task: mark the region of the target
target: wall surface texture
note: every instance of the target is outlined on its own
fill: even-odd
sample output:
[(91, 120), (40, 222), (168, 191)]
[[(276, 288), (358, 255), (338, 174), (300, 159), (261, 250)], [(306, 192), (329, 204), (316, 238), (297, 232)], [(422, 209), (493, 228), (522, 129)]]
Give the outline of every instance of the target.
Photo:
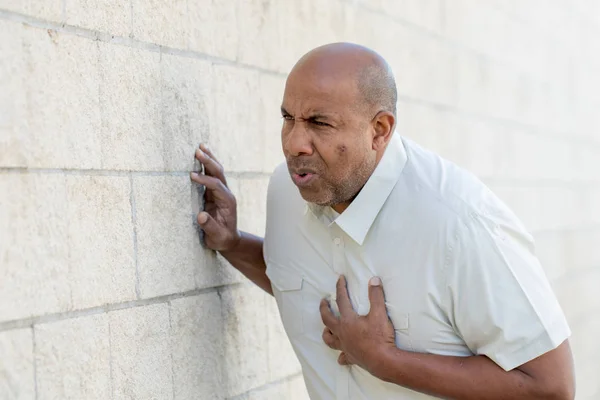
[(593, 0), (114, 0), (0, 0), (0, 399), (306, 399), (298, 366), (281, 326), (274, 301), (256, 289), (215, 254), (202, 248), (193, 222), (199, 199), (187, 176), (193, 165), (193, 150), (201, 141), (209, 144), (225, 166), (233, 191), (238, 194), (240, 227), (259, 234), (264, 230), (265, 192), (270, 172), (281, 159), (279, 137), (279, 105), (286, 74), (299, 56), (317, 45), (340, 40), (360, 42), (381, 52), (394, 67), (399, 87), (399, 131), (477, 174), (512, 207), (535, 236), (538, 252), (571, 324), (578, 377), (578, 400), (600, 399), (600, 73), (600, 2)]

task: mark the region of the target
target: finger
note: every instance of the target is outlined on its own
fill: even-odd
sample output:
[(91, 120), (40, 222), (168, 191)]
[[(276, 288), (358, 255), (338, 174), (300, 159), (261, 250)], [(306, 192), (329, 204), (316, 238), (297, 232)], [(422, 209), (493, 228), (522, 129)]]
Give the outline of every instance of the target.
[(220, 199), (225, 199), (230, 197), (230, 192), (221, 180), (216, 177), (205, 175), (199, 174), (193, 171), (190, 176), (192, 181), (198, 184), (205, 185), (206, 189), (211, 191), (211, 193), (215, 198)]
[(379, 277), (372, 277), (369, 282), (369, 294), (370, 310), (368, 314), (378, 316), (387, 316), (387, 312), (385, 302), (385, 298), (381, 280)]
[(351, 364), (346, 354), (347, 353), (341, 352), (339, 356), (338, 357), (338, 364), (341, 365), (351, 365)]
[(220, 165), (220, 163), (218, 160), (206, 144), (201, 144), (200, 147), (201, 150), (205, 153), (213, 160), (218, 164)]
[(335, 328), (337, 327), (338, 319), (333, 313), (330, 308), (329, 303), (326, 299), (322, 299), (320, 303), (320, 312), (322, 320), (325, 326), (332, 330), (332, 332), (335, 332)]
[(341, 315), (343, 315), (354, 312), (349, 297), (347, 289), (347, 283), (345, 278), (342, 274), (338, 280), (336, 285), (337, 297), (336, 301)]
[(339, 350), (341, 349), (341, 345), (338, 337), (332, 333), (332, 331), (327, 327), (325, 327), (322, 336), (324, 343), (329, 347), (335, 350)]
[(223, 167), (215, 160), (206, 153), (200, 149), (196, 149), (195, 154), (196, 159), (202, 163), (204, 167), (206, 175), (213, 176), (220, 180), (224, 183), (226, 183)]

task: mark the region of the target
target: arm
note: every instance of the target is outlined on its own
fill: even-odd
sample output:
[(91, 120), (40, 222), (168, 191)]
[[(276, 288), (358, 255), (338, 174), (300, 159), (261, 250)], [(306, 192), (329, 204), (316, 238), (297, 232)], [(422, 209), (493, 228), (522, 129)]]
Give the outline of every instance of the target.
[(240, 238), (236, 247), (231, 250), (221, 251), (221, 255), (233, 266), (244, 275), (258, 286), (268, 293), (272, 295), (271, 283), (266, 274), (266, 266), (263, 255), (263, 238), (244, 232), (239, 231)]
[(370, 312), (365, 316), (359, 316), (352, 308), (346, 288), (345, 278), (341, 277), (337, 286), (337, 302), (340, 313), (339, 319), (332, 313), (326, 300), (322, 300), (320, 308), (322, 318), (326, 327), (322, 338), (329, 347), (342, 351), (338, 360), (343, 365), (356, 364), (382, 380), (435, 396), (451, 399), (471, 399), (482, 400), (505, 399), (524, 399), (569, 400), (574, 398), (574, 381), (571, 352), (567, 341), (558, 347), (510, 371), (506, 371), (485, 356), (458, 357), (406, 352), (396, 347), (394, 338), (395, 332), (387, 313), (381, 281), (377, 278), (372, 279), (369, 286)]
[(271, 284), (266, 274), (266, 267), (263, 256), (263, 239), (248, 233), (239, 231), (237, 227), (237, 203), (235, 197), (228, 187), (223, 168), (208, 148), (203, 145), (196, 151), (195, 158), (204, 165), (205, 174), (191, 173), (191, 179), (196, 183), (205, 186), (205, 209), (198, 214), (197, 219), (199, 224), (205, 233), (204, 240), (207, 247), (219, 252), (233, 266), (249, 279), (268, 293), (272, 294)]
[(490, 399), (524, 399), (569, 400), (574, 398), (574, 386), (571, 365), (571, 356), (568, 340), (557, 348), (513, 370), (507, 372), (485, 356), (459, 357), (412, 353), (398, 349), (389, 349), (376, 356), (372, 374), (383, 380), (426, 393), (452, 399), (475, 399), (479, 400)]

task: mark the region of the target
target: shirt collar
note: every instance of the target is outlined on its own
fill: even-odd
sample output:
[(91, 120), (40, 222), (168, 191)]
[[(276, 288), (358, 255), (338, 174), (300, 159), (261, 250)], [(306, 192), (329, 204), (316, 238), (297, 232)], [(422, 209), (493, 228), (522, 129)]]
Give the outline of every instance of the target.
[(362, 245), (367, 234), (375, 219), (399, 178), (402, 171), (407, 161), (407, 156), (400, 134), (394, 133), (378, 165), (358, 195), (344, 212), (335, 218), (336, 212), (327, 213), (324, 207), (308, 203), (307, 208), (320, 220), (328, 225), (334, 222), (358, 244)]

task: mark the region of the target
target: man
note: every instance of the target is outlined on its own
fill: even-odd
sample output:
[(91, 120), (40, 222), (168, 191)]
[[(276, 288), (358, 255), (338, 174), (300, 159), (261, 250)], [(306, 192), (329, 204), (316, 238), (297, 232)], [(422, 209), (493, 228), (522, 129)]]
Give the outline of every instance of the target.
[(287, 79), (281, 111), (283, 116), (282, 145), (287, 164), (276, 168), (268, 187), (266, 239), (236, 230), (236, 200), (227, 187), (223, 169), (205, 145), (195, 155), (205, 168), (206, 175), (192, 174), (192, 180), (207, 187), (206, 209), (198, 215), (207, 246), (220, 252), (235, 268), (276, 298), (285, 330), (299, 359), (311, 399), (421, 399), (435, 397), (458, 399), (571, 399), (575, 396), (572, 359), (567, 339), (571, 332), (534, 253), (533, 239), (506, 206), (472, 175), (395, 133), (397, 96), (394, 78), (387, 63), (375, 52), (355, 44), (337, 43), (312, 50), (297, 63)]

